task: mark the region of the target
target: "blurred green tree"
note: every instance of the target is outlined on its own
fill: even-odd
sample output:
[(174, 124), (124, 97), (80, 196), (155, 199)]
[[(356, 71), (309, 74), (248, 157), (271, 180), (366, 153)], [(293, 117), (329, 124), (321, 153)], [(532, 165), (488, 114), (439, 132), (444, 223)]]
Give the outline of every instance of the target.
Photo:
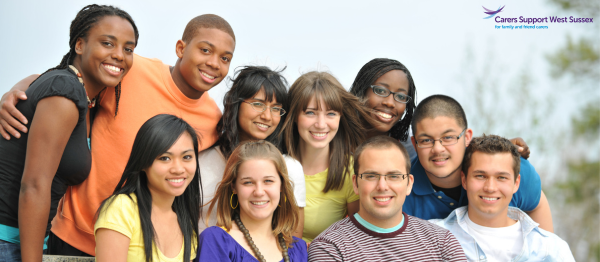
[[(586, 31), (576, 41), (569, 35), (563, 47), (546, 57), (550, 65), (550, 73), (553, 78), (566, 81), (585, 95), (581, 109), (572, 117), (569, 140), (569, 151), (575, 152), (579, 151), (584, 153), (565, 154), (564, 160), (568, 169), (563, 180), (555, 183), (551, 201), (559, 201), (561, 208), (561, 214), (555, 214), (563, 224), (555, 227), (560, 235), (568, 242), (577, 261), (600, 261), (600, 129), (600, 98), (598, 86), (600, 82), (600, 51), (598, 37), (600, 30), (598, 23), (593, 23), (593, 30)], [(550, 0), (550, 2), (558, 6), (562, 11), (573, 12), (585, 17), (594, 17), (596, 21), (600, 13), (600, 1), (584, 0)]]

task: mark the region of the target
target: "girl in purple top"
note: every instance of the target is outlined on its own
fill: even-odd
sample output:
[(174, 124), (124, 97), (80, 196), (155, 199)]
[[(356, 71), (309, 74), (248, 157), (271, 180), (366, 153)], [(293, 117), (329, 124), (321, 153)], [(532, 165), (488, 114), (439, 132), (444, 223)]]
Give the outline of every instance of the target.
[(209, 216), (217, 205), (217, 225), (204, 230), (200, 236), (198, 253), (196, 261), (307, 261), (307, 250), (306, 243), (301, 239), (291, 236), (299, 222), (299, 210), (294, 199), (293, 188), (287, 174), (287, 169), (283, 157), (277, 148), (271, 143), (262, 140), (242, 142), (232, 153), (227, 162), (223, 179), (218, 187), (214, 198), (209, 207)]

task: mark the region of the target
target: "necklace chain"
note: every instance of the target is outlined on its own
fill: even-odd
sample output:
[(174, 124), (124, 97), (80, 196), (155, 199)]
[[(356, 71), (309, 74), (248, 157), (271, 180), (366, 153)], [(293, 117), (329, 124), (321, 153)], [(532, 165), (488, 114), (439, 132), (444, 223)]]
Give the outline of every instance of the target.
[(80, 72), (72, 65), (69, 65), (69, 68), (73, 71), (74, 71), (77, 76), (80, 83), (84, 86), (84, 90), (86, 91), (86, 96), (88, 104), (88, 108), (92, 108), (95, 106), (96, 102), (96, 98), (90, 99), (87, 93), (87, 90), (85, 90), (85, 85), (83, 82), (82, 76)]
[[(257, 247), (254, 243), (250, 235), (248, 230), (246, 229), (238, 215), (237, 214), (234, 218), (234, 219), (237, 225), (244, 235), (248, 243), (254, 252), (256, 256), (260, 262), (266, 262), (263, 255), (260, 252)], [(278, 234), (278, 240), (281, 247), (283, 251), (282, 253), (284, 261), (285, 262), (290, 262), (289, 256), (288, 253), (288, 249), (282, 234)]]

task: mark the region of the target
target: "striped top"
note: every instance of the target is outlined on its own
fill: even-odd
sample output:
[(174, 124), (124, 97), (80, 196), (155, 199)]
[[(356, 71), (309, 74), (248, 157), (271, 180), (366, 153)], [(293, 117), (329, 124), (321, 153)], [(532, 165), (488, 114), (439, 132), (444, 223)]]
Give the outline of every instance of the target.
[(335, 223), (313, 240), (308, 249), (309, 261), (438, 261), (467, 261), (460, 244), (452, 234), (447, 230), (421, 219), (404, 214), (405, 218), (405, 224), (395, 232), (387, 233), (377, 233), (369, 230), (363, 226), (352, 216), (343, 219)]

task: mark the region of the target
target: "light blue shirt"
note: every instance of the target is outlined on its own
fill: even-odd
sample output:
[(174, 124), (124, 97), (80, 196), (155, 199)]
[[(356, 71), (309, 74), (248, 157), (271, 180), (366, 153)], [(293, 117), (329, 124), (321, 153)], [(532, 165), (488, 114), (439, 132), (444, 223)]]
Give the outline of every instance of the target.
[[(535, 222), (524, 212), (517, 208), (508, 206), (508, 216), (513, 219), (520, 221), (523, 239), (523, 246), (518, 256), (513, 259), (512, 262), (531, 261), (551, 261), (564, 262), (575, 261), (573, 256), (567, 243), (556, 235), (538, 227), (539, 224)], [(467, 205), (454, 210), (446, 219), (433, 219), (429, 221), (447, 229), (454, 235), (461, 245), (468, 260), (473, 261), (484, 262), (488, 261), (487, 257), (475, 240), (470, 234), (466, 223), (467, 211)]]
[(397, 226), (390, 228), (384, 228), (378, 227), (370, 223), (364, 219), (357, 213), (354, 213), (354, 218), (362, 225), (366, 228), (374, 232), (379, 233), (383, 233), (383, 234), (387, 233), (391, 233), (396, 231), (400, 229), (404, 224), (404, 214), (402, 217), (402, 221)]

